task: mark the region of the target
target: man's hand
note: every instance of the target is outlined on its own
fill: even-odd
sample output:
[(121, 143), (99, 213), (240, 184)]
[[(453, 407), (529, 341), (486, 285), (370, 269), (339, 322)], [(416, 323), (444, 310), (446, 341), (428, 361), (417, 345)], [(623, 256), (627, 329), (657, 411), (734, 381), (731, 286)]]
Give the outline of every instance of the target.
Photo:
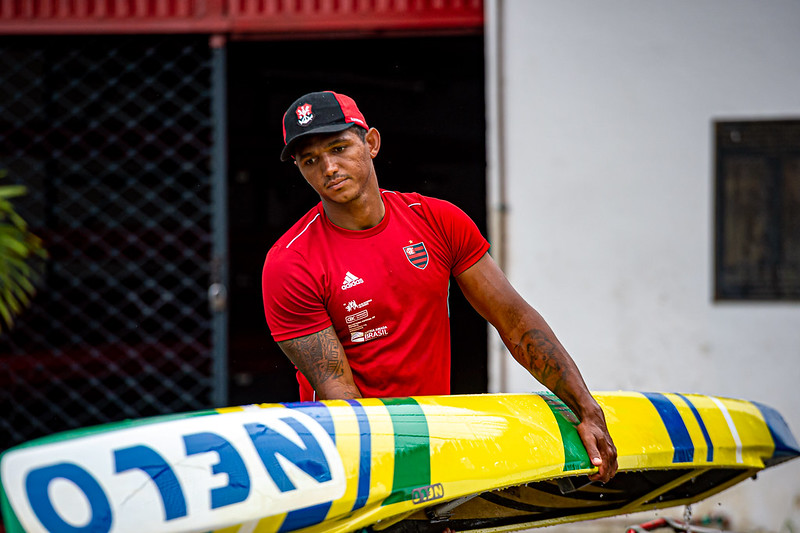
[(618, 468), (617, 459), (617, 452), (609, 433), (601, 410), (599, 415), (585, 417), (576, 428), (593, 466), (598, 467), (598, 472), (589, 476), (590, 480), (594, 481), (607, 482), (614, 476)]

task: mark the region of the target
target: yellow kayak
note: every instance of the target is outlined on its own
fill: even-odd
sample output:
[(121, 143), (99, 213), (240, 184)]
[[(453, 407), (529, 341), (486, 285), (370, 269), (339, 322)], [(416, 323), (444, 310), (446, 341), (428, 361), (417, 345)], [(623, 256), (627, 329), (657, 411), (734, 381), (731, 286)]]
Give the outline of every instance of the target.
[(608, 484), (588, 483), (593, 469), (575, 429), (575, 416), (551, 394), (488, 394), (252, 405), (129, 421), (58, 434), (13, 447), (0, 457), (3, 515), (7, 532), (175, 532), (208, 531), (246, 533), (384, 531), (392, 533), (440, 532), (448, 527), (460, 531), (508, 531), (692, 503), (730, 487), (764, 469), (800, 455), (798, 444), (780, 414), (766, 406), (748, 401), (691, 394), (623, 392), (595, 392), (618, 450), (619, 472)]

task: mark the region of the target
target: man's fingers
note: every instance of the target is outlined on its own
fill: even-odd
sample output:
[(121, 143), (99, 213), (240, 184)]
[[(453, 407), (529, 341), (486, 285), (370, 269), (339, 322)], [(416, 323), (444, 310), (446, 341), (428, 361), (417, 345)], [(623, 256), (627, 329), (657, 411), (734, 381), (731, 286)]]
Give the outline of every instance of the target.
[(595, 480), (605, 482), (610, 480), (616, 473), (618, 466), (616, 456), (616, 451), (613, 444), (609, 444), (604, 441), (599, 444), (603, 445), (602, 459), (600, 453), (596, 454), (592, 459), (592, 464), (598, 467), (598, 472), (591, 476)]
[(616, 449), (604, 423), (595, 421), (585, 420), (577, 426), (577, 429), (585, 448), (591, 465), (599, 469), (588, 477), (590, 480), (595, 481), (607, 482), (614, 476), (617, 470), (617, 458)]
[(590, 438), (586, 439), (585, 446), (592, 465), (598, 468), (597, 472), (588, 477), (593, 481), (598, 481), (605, 482), (610, 480), (616, 472), (617, 466), (615, 449), (603, 439), (598, 439), (592, 434)]
[(597, 446), (597, 442), (593, 435), (590, 434), (587, 436), (592, 438), (585, 438), (581, 436), (588, 456), (591, 462), (595, 466), (599, 466), (602, 462), (601, 454)]
[(607, 463), (607, 467), (609, 479), (615, 475), (618, 469), (617, 452), (616, 448), (612, 441), (605, 442), (606, 456), (605, 462)]
[(608, 470), (607, 466), (600, 459), (599, 464), (593, 464), (598, 467), (598, 472), (588, 476), (591, 481), (598, 481), (605, 482), (609, 480), (613, 476)]
[(607, 471), (607, 466), (599, 455), (597, 454), (591, 458), (591, 462), (593, 466), (598, 467), (598, 471), (595, 473), (589, 476), (589, 479), (593, 481), (608, 481), (610, 478)]
[(600, 452), (597, 446), (595, 438), (589, 438), (584, 440), (584, 445), (592, 465), (600, 468), (600, 472), (604, 471), (603, 466), (604, 462)]

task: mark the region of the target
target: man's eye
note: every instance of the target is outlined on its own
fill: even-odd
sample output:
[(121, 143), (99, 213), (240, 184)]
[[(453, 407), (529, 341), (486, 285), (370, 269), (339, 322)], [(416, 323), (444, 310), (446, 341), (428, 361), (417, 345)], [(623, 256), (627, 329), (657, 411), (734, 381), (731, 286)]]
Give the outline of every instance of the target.
[(308, 158), (302, 161), (303, 166), (304, 165), (307, 166), (313, 165), (315, 161), (315, 158)]
[(337, 147), (333, 147), (332, 150), (333, 152), (337, 153), (341, 152), (345, 150), (345, 146), (335, 146)]

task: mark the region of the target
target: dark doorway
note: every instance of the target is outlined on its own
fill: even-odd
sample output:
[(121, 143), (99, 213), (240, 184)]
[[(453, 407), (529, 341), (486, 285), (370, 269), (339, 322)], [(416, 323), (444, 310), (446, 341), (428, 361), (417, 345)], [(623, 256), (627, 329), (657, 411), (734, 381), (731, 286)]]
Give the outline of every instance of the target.
[[(293, 368), (269, 335), (262, 309), (260, 287), (261, 267), (268, 248), (293, 223), (319, 201), (292, 164), (279, 162), (282, 139), (281, 116), (296, 97), (315, 90), (332, 90), (348, 94), (357, 101), (369, 124), (381, 130), (382, 146), (376, 164), (380, 184), (384, 189), (415, 192), (450, 200), (468, 213), (486, 236), (485, 119), (483, 39), (482, 35), (432, 37), (231, 43), (228, 50), (230, 251), (230, 289), (229, 404), (294, 401), (298, 398)], [(453, 370), (452, 393), (486, 392), (487, 385), (486, 323), (469, 306), (454, 283), (450, 292)]]

